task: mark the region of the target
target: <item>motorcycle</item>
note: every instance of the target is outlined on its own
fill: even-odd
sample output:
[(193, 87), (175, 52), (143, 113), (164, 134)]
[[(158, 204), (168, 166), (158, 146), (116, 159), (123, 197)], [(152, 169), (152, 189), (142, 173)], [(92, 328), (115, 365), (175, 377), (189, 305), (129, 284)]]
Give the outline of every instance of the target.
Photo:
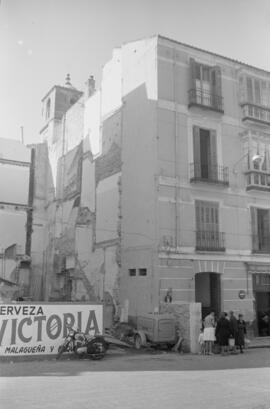
[(72, 327), (68, 327), (68, 333), (62, 345), (60, 345), (58, 349), (58, 353), (55, 359), (59, 359), (64, 352), (73, 352), (77, 357), (82, 358), (86, 358), (94, 360), (99, 360), (104, 358), (106, 352), (109, 346), (102, 335), (97, 335), (91, 336), (84, 333), (78, 330), (74, 330)]

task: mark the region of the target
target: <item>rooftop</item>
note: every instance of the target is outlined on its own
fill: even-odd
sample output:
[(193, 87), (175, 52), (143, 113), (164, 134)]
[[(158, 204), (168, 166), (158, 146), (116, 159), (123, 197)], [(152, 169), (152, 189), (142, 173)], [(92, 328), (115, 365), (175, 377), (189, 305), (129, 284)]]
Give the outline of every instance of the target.
[(173, 42), (182, 46), (206, 53), (217, 57), (222, 58), (234, 63), (245, 66), (245, 67), (258, 70), (267, 74), (270, 74), (270, 71), (254, 66), (251, 65), (229, 57), (203, 49), (200, 48), (195, 46), (180, 42), (176, 40), (158, 34), (157, 37), (168, 41)]

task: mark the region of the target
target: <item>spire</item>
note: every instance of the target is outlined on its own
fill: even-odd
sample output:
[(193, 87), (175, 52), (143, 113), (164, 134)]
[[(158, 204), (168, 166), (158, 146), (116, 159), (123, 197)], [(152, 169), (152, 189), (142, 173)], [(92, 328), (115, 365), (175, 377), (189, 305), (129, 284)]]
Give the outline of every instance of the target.
[(74, 88), (70, 81), (70, 75), (69, 72), (66, 76), (65, 83), (65, 87)]

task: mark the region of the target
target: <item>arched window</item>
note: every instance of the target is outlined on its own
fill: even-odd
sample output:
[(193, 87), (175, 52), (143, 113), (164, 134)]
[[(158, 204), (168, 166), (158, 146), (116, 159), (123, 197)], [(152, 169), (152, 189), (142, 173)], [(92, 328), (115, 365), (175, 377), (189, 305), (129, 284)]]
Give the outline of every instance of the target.
[(46, 113), (45, 118), (46, 120), (49, 119), (50, 115), (51, 102), (50, 97), (47, 101), (46, 106)]

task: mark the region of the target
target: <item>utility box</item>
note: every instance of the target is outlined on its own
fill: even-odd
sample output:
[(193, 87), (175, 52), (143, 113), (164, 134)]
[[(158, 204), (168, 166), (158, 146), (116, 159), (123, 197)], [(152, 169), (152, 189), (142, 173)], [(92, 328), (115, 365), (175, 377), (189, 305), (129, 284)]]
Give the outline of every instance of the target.
[(135, 331), (135, 346), (138, 350), (141, 346), (145, 346), (149, 343), (158, 345), (161, 344), (166, 344), (169, 346), (173, 346), (176, 342), (176, 334), (175, 319), (172, 314), (154, 314), (149, 313), (138, 316), (137, 321), (137, 331)]

